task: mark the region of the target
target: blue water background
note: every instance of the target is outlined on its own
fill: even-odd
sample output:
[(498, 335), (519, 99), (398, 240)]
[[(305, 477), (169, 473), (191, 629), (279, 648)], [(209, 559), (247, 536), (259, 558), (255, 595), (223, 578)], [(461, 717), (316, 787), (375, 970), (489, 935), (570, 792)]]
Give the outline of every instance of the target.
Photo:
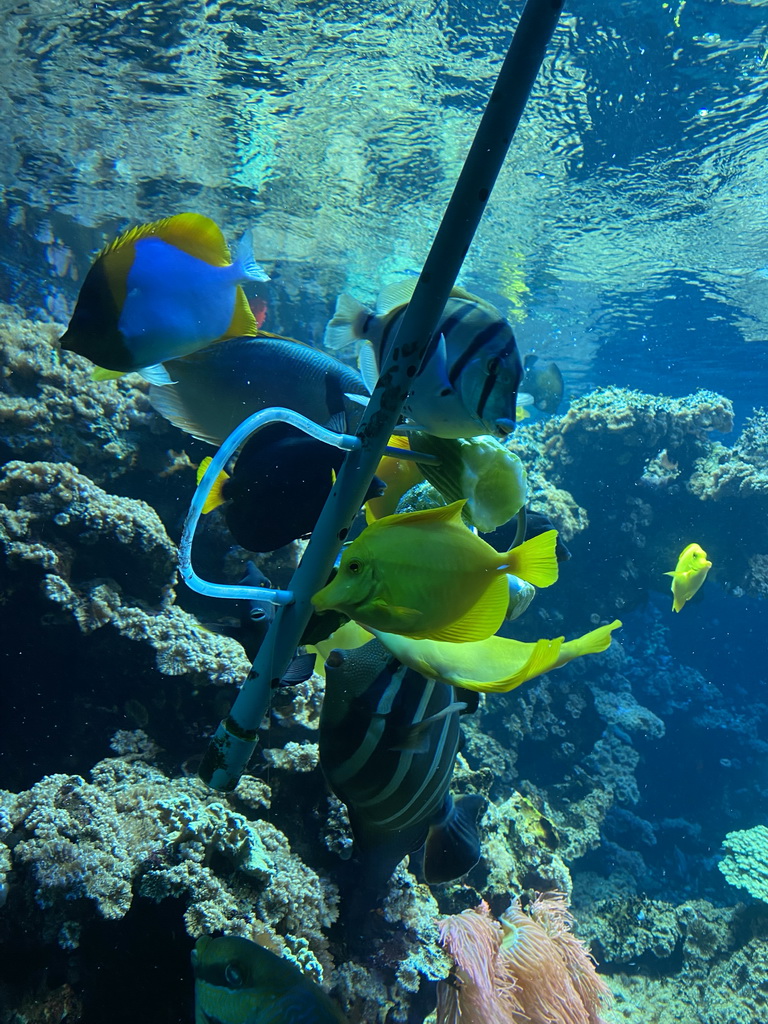
[[(506, 3), (329, 5), (297, 4), (152, 5), (120, 2), (108, 5), (35, 3), (4, 7), (0, 192), (0, 296), (39, 317), (66, 317), (92, 253), (106, 238), (133, 222), (195, 208), (220, 220), (231, 240), (252, 223), (272, 273), (269, 328), (317, 342), (339, 291), (346, 287), (369, 299), (393, 273), (418, 271), (520, 7)], [(737, 427), (765, 400), (768, 365), (768, 30), (765, 3), (601, 1), (569, 5), (461, 281), (495, 301), (514, 321), (522, 349), (559, 361), (572, 397), (609, 384), (677, 397), (707, 387), (734, 400)], [(669, 717), (665, 739), (641, 742), (641, 816), (704, 819), (703, 848), (715, 857), (725, 830), (757, 824), (768, 815), (768, 784), (753, 760), (740, 756), (738, 730), (707, 735), (687, 731), (684, 707)], [(725, 593), (713, 577), (698, 602), (672, 621), (667, 593), (651, 596), (668, 630), (669, 655), (728, 690), (734, 714), (765, 699), (766, 602)], [(725, 886), (708, 861), (704, 878), (686, 855), (667, 847), (655, 859), (657, 891), (725, 896)], [(733, 820), (707, 820), (712, 792), (722, 799), (726, 786), (735, 789)], [(646, 607), (626, 616), (625, 635), (641, 635), (653, 622)]]

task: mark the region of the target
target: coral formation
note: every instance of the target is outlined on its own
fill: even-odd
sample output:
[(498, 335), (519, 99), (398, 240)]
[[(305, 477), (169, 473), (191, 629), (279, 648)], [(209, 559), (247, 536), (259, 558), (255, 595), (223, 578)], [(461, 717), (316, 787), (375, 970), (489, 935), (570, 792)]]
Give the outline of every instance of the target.
[(730, 884), (736, 887), (745, 889), (755, 898), (768, 904), (768, 827), (759, 825), (748, 830), (729, 832), (724, 839), (725, 855), (718, 865), (719, 869)]
[(601, 1004), (610, 998), (610, 989), (596, 974), (594, 964), (586, 949), (571, 931), (573, 922), (563, 893), (549, 892), (537, 897), (525, 913), (516, 900), (496, 923), (490, 915), (487, 903), (440, 921), (441, 940), (455, 961), (456, 983), (442, 986), (438, 1010), (438, 1024), (466, 1017), (479, 1024), (500, 1024), (512, 1020), (534, 1024), (547, 1024), (554, 1020), (567, 1024), (605, 1024), (599, 1014)]
[[(266, 934), (292, 952), (302, 948), (302, 939), (309, 945), (302, 967), (312, 960), (314, 972), (322, 976), (320, 965), (330, 967), (325, 932), (337, 918), (337, 891), (330, 881), (316, 874), (292, 854), (287, 838), (269, 821), (253, 816), (253, 783), (245, 779), (243, 801), (237, 790), (225, 800), (194, 777), (173, 779), (134, 757), (109, 759), (93, 766), (90, 783), (80, 776), (52, 775), (20, 794), (2, 792), (2, 842), (10, 849), (13, 872), (29, 874), (44, 933), (65, 945), (77, 945), (77, 936), (96, 910), (103, 918), (118, 919), (126, 915), (136, 894), (159, 900), (172, 895), (185, 900), (187, 930), (194, 937), (217, 930), (253, 938)], [(261, 786), (259, 811), (269, 808), (268, 788)], [(211, 865), (217, 854), (228, 864), (227, 870), (216, 870)], [(238, 802), (250, 804), (248, 815), (235, 810)]]
[[(186, 775), (249, 667), (230, 616), (223, 632), (211, 604), (176, 586), (175, 545), (202, 447), (155, 417), (137, 377), (96, 385), (85, 362), (56, 350), (57, 328), (27, 321), (6, 307), (0, 309), (0, 559), (5, 622), (12, 637), (8, 721), (55, 723), (61, 740), (31, 747), (23, 727), (13, 731), (9, 778), (0, 797), (0, 935), (13, 944), (27, 921), (36, 942), (83, 951), (102, 927), (119, 936), (145, 905), (177, 908), (177, 946), (202, 932), (222, 930), (259, 939), (332, 988), (355, 1024), (424, 1020), (435, 1006), (435, 982), (447, 977), (451, 960), (439, 946), (437, 920), (488, 897), (496, 914), (514, 897), (554, 888), (571, 895), (579, 926), (619, 997), (607, 1020), (665, 1018), (664, 998), (683, 1021), (761, 1020), (768, 918), (762, 905), (718, 907), (734, 897), (717, 868), (717, 847), (729, 821), (722, 876), (764, 901), (764, 827), (745, 830), (763, 793), (744, 773), (764, 763), (766, 707), (743, 700), (740, 679), (725, 678), (720, 665), (684, 665), (674, 655), (669, 616), (652, 600), (608, 650), (503, 694), (481, 695), (477, 712), (462, 717), (466, 743), (457, 760), (452, 789), (486, 794), (481, 861), (459, 884), (430, 889), (420, 881), (418, 856), (398, 866), (378, 907), (350, 924), (343, 912), (355, 860), (347, 812), (327, 791), (317, 764), (316, 732), (324, 685), (320, 676), (276, 691), (252, 774), (225, 798)], [(756, 412), (730, 448), (709, 436), (732, 428), (731, 403), (707, 391), (674, 400), (610, 388), (575, 400), (565, 415), (522, 425), (508, 442), (527, 468), (532, 507), (549, 514), (572, 549), (557, 586), (538, 594), (528, 612), (504, 629), (521, 641), (592, 629), (659, 592), (669, 601), (668, 571), (685, 542), (700, 541), (713, 558), (712, 580), (741, 595), (768, 593), (768, 550), (759, 543), (766, 489), (767, 413)], [(239, 579), (248, 556), (217, 523), (205, 523), (195, 549), (210, 578)], [(648, 793), (650, 767), (701, 802), (699, 772), (720, 772), (710, 815), (678, 806), (657, 812)], [(74, 1022), (80, 990), (59, 981), (36, 995), (38, 1007), (70, 1007)], [(285, 580), (302, 550), (299, 544), (259, 561), (270, 578)]]
[(147, 466), (145, 434), (150, 430), (159, 432), (167, 429), (150, 407), (144, 385), (137, 387), (138, 378), (134, 376), (107, 384), (91, 381), (92, 363), (80, 357), (60, 351), (55, 343), (64, 330), (59, 325), (34, 322), (18, 316), (14, 308), (0, 303), (0, 444), (15, 457), (35, 461), (70, 462), (82, 467), (87, 465), (93, 480), (103, 484), (135, 468), (141, 462)]

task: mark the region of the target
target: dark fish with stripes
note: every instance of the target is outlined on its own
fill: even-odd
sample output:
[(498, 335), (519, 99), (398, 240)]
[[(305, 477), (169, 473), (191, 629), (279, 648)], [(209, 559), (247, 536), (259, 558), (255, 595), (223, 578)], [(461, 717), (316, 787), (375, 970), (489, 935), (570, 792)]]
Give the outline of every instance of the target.
[(293, 963), (242, 937), (214, 937), (206, 935), (199, 938), (192, 953), (192, 962), (195, 979), (195, 1024), (347, 1024), (347, 1019), (319, 986), (300, 971)]
[[(420, 372), (415, 379), (405, 407), (405, 414), (424, 431), (439, 437), (468, 437), (486, 434), (504, 436), (514, 428), (518, 392), (523, 370), (512, 328), (494, 306), (456, 286), (452, 291)], [(358, 339), (370, 343), (360, 348), (360, 369), (370, 391), (378, 378), (378, 369), (387, 353), (415, 287), (415, 278), (384, 288), (373, 312), (348, 294), (339, 297), (335, 313), (326, 330), (325, 343), (329, 349), (341, 349)]]
[(326, 688), (319, 729), (320, 762), (331, 789), (347, 806), (353, 833), (365, 870), (365, 877), (373, 888), (385, 882), (402, 858), (424, 845), (424, 877), (435, 885), (461, 876), (475, 866), (481, 851), (475, 823), (486, 802), (477, 794), (454, 799), (449, 789), (461, 735), (460, 713), (474, 707), (471, 693), (465, 701), (457, 698), (457, 691), (448, 684), (428, 679), (394, 659), (377, 639), (352, 651), (333, 650), (326, 661)]
[(198, 438), (218, 445), (248, 416), (269, 407), (282, 407), (294, 410), (331, 429), (353, 433), (363, 413), (369, 395), (359, 374), (352, 368), (324, 352), (299, 342), (274, 336), (262, 336), (258, 338), (239, 338), (221, 342), (182, 359), (173, 360), (164, 364), (173, 384), (150, 387), (150, 400), (155, 410), (179, 428)]

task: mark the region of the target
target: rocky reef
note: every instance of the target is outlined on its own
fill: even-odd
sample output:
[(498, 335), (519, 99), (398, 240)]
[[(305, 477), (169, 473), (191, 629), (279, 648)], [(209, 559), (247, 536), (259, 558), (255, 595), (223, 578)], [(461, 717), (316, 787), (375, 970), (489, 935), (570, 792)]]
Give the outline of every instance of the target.
[[(378, 906), (352, 914), (351, 834), (345, 808), (328, 792), (317, 762), (317, 730), (322, 678), (277, 691), (250, 772), (228, 797), (208, 790), (195, 776), (196, 763), (250, 665), (237, 638), (239, 613), (177, 586), (176, 546), (199, 460), (211, 450), (168, 425), (153, 412), (138, 377), (96, 384), (84, 359), (58, 351), (56, 325), (31, 322), (6, 306), (0, 309), (0, 594), (4, 618), (2, 721), (8, 725), (0, 785), (0, 942), (9, 953), (0, 969), (0, 1021), (104, 1021), (111, 992), (127, 954), (174, 976), (152, 1020), (192, 1019), (188, 954), (197, 935), (219, 931), (254, 938), (293, 961), (333, 993), (353, 1024), (421, 1024), (435, 1008), (435, 987), (452, 966), (439, 941), (438, 920), (486, 902), (498, 917), (513, 900), (556, 889), (571, 899), (578, 935), (589, 944), (618, 1000), (606, 1020), (648, 1019), (715, 1022), (762, 1019), (760, 995), (768, 975), (768, 912), (763, 889), (748, 888), (757, 902), (734, 904), (765, 850), (753, 813), (766, 802), (755, 767), (766, 755), (760, 727), (768, 712), (674, 656), (669, 626), (653, 594), (667, 590), (679, 549), (695, 538), (713, 559), (712, 585), (750, 602), (765, 593), (768, 551), (756, 546), (768, 482), (768, 416), (757, 411), (730, 447), (712, 436), (730, 432), (734, 415), (728, 399), (704, 391), (680, 400), (610, 389), (577, 399), (566, 413), (519, 428), (510, 444), (528, 469), (532, 505), (552, 518), (572, 552), (557, 585), (542, 593), (510, 630), (519, 639), (577, 633), (620, 615), (626, 621), (609, 650), (504, 694), (485, 695), (466, 721), (452, 789), (486, 795), (481, 861), (458, 884), (429, 887), (421, 881), (417, 856), (399, 866)], [(714, 729), (719, 740), (708, 755), (729, 780), (682, 815), (655, 810), (648, 766), (671, 775), (681, 752), (691, 758)], [(235, 581), (250, 554), (235, 546), (213, 516), (195, 549), (205, 576)], [(259, 561), (274, 580), (290, 572), (298, 553), (289, 548)], [(129, 996), (110, 1020), (136, 1019), (141, 998)], [(728, 831), (728, 856), (718, 872), (718, 849)]]

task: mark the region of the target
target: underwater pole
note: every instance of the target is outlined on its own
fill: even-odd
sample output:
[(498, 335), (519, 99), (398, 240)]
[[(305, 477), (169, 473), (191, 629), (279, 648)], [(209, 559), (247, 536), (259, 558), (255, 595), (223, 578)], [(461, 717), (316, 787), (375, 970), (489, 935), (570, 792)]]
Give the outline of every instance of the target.
[(380, 376), (357, 431), (361, 446), (347, 455), (290, 585), (295, 601), (280, 607), (228, 717), (220, 723), (199, 768), (200, 779), (222, 792), (234, 789), (255, 748), (258, 730), (269, 705), (272, 686), (277, 684), (293, 656), (312, 612), (311, 597), (325, 585), (339, 549), (362, 503), (387, 442), (397, 423), (412, 380), (418, 372), (486, 206), (562, 10), (563, 0), (527, 0), (495, 85), (411, 299), (381, 367)]

